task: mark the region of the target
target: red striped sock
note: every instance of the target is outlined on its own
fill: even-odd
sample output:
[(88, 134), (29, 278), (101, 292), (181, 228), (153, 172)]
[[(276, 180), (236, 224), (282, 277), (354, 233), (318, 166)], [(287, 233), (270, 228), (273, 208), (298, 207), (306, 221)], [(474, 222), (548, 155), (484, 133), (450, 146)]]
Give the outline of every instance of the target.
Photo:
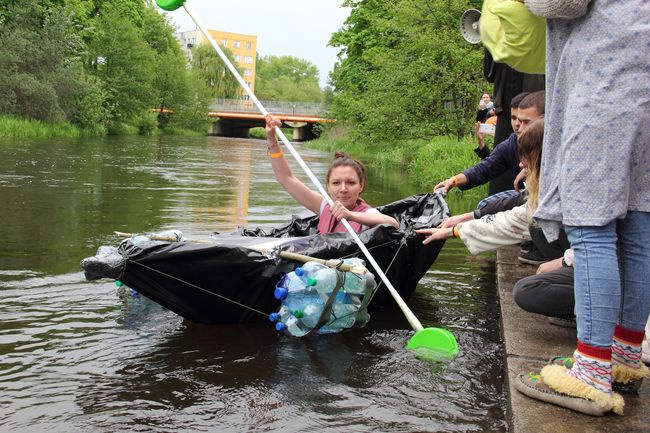
[(585, 344), (578, 340), (578, 346), (574, 354), (574, 363), (569, 374), (587, 384), (607, 394), (611, 393), (611, 383), (612, 379), (611, 372), (612, 367), (611, 358), (611, 348), (602, 348)]
[(642, 344), (645, 332), (642, 330), (634, 330), (626, 328), (618, 324), (615, 329), (613, 345), (611, 346), (612, 354), (612, 363), (635, 369), (639, 369), (641, 360)]

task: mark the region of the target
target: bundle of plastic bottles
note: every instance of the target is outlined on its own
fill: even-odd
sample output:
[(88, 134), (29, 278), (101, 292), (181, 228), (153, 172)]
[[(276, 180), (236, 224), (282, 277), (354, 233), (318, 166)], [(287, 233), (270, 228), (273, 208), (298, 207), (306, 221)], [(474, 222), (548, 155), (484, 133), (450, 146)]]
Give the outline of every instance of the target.
[[(314, 333), (322, 334), (340, 332), (345, 329), (364, 326), (370, 318), (363, 299), (371, 295), (377, 286), (373, 274), (369, 272), (359, 275), (353, 273), (336, 270), (315, 262), (307, 262), (302, 266), (285, 275), (275, 288), (275, 297), (282, 302), (279, 311), (270, 315), (270, 320), (275, 323), (276, 330), (298, 337)], [(356, 258), (344, 259), (344, 263), (365, 267), (363, 260)]]

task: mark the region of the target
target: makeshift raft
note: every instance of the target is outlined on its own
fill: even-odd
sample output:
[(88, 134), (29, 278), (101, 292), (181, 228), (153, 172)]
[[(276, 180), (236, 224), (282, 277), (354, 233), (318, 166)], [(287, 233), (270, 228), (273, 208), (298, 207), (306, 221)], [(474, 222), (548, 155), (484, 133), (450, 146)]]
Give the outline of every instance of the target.
[[(270, 313), (278, 311), (280, 303), (274, 296), (275, 286), (285, 274), (300, 266), (298, 262), (280, 258), (272, 252), (279, 250), (292, 252), (323, 259), (363, 257), (357, 245), (347, 233), (317, 234), (318, 217), (296, 218), (284, 226), (269, 230), (239, 228), (236, 234), (215, 234), (208, 242), (168, 241), (136, 242), (135, 238), (125, 240), (117, 247), (100, 247), (97, 254), (81, 261), (87, 280), (106, 278), (115, 279), (192, 322), (210, 324), (257, 322), (267, 320)], [(449, 216), (449, 208), (440, 193), (428, 193), (409, 197), (378, 208), (382, 213), (393, 216), (400, 224), (399, 230), (383, 225), (371, 228), (358, 235), (404, 300), (411, 296), (419, 281), (435, 261), (445, 241), (422, 245), (423, 237), (416, 234), (415, 230), (439, 225), (444, 218)], [(380, 282), (369, 308), (394, 304), (394, 300)]]

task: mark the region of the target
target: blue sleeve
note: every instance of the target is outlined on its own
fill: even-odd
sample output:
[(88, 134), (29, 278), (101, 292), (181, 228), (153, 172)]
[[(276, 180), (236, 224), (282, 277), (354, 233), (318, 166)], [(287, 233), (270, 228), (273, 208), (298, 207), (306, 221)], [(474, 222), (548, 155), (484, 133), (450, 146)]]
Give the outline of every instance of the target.
[(490, 155), (490, 150), (487, 145), (482, 148), (480, 148), (478, 147), (474, 149), (474, 151), (478, 157), (482, 159), (482, 160), (486, 158)]
[(514, 133), (511, 137), (495, 146), (490, 155), (479, 163), (462, 172), (466, 176), (468, 181), (466, 184), (459, 187), (462, 190), (470, 189), (488, 182), (503, 173), (510, 169), (510, 164), (509, 160), (510, 150), (509, 148), (512, 144)]

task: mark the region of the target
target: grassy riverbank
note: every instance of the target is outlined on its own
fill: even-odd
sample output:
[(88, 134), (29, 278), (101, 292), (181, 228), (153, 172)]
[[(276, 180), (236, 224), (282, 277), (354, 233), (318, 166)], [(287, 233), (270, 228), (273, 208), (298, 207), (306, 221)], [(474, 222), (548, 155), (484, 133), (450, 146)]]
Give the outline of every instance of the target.
[(72, 138), (111, 135), (158, 135), (156, 134), (187, 136), (207, 136), (207, 127), (205, 132), (172, 126), (160, 129), (154, 115), (143, 116), (136, 126), (125, 123), (113, 123), (107, 129), (84, 129), (66, 122), (57, 122), (53, 123), (7, 115), (0, 115), (0, 137), (13, 138)]
[(82, 129), (69, 123), (49, 123), (31, 119), (26, 119), (14, 116), (0, 115), (0, 137), (27, 138), (60, 137), (74, 138), (87, 136), (100, 135), (96, 132)]
[[(331, 152), (342, 150), (362, 160), (368, 166), (394, 166), (403, 167), (411, 180), (424, 191), (431, 190), (437, 183), (458, 173), (480, 161), (473, 150), (477, 146), (473, 137), (460, 138), (445, 136), (438, 136), (425, 140), (407, 140), (397, 143), (370, 144), (343, 138), (330, 138), (326, 136), (306, 143), (308, 146)], [(478, 201), (487, 195), (487, 185), (462, 192), (456, 188), (451, 191), (449, 198), (453, 200), (462, 196), (467, 199)]]

